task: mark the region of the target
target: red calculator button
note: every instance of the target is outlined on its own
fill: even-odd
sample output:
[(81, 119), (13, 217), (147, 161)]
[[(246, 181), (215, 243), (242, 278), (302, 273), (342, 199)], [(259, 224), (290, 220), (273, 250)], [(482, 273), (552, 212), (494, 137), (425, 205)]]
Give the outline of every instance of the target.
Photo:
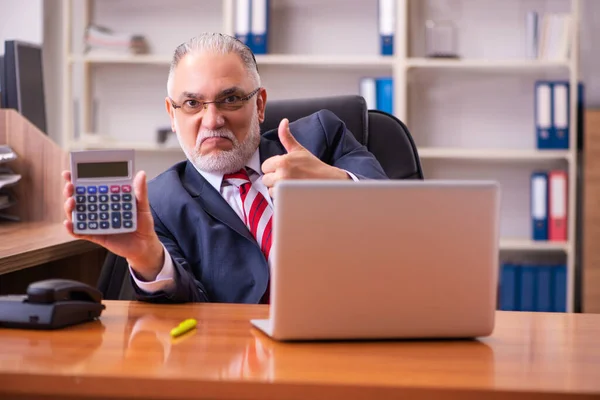
[(113, 193), (120, 193), (120, 186), (116, 185), (112, 185), (111, 187), (110, 185), (110, 192)]
[(131, 191), (131, 186), (129, 185), (122, 185), (121, 188), (122, 188), (122, 192), (125, 193), (130, 193)]

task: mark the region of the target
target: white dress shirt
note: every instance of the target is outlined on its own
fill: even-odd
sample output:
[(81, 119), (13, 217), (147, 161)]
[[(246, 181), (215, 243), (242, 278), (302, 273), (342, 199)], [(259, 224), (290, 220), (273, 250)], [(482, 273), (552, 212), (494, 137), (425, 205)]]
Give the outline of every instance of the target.
[[(172, 260), (163, 244), (164, 252), (164, 265), (154, 281), (143, 281), (137, 276), (131, 267), (129, 267), (131, 275), (139, 288), (148, 293), (152, 293), (162, 291), (170, 292), (174, 287), (174, 268)], [(223, 181), (224, 174), (218, 173), (217, 174), (203, 171), (195, 167), (198, 172), (215, 188), (243, 221), (244, 215), (240, 193), (238, 188)], [(261, 170), (259, 152), (258, 148), (246, 164), (251, 183), (267, 200), (270, 206), (273, 207), (272, 199), (269, 194), (268, 189), (263, 183), (261, 178), (263, 174)], [(354, 181), (358, 181), (358, 178), (350, 172), (346, 171)]]

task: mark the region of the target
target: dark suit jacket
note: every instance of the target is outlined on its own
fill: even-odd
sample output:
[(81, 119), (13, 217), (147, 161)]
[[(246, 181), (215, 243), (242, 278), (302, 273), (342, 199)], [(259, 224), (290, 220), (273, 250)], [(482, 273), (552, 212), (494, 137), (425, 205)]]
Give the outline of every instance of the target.
[[(266, 290), (269, 277), (269, 266), (258, 245), (242, 221), (214, 187), (208, 183), (188, 160), (175, 165), (149, 182), (149, 198), (157, 234), (172, 258), (175, 269), (176, 290), (170, 294), (160, 292), (149, 295), (142, 291), (133, 283), (138, 300), (161, 302), (205, 302), (258, 303)], [(329, 111), (320, 111), (290, 124), (290, 130), (298, 142), (327, 164), (352, 172), (360, 179), (388, 179), (378, 162), (370, 152), (358, 142), (342, 121)], [(270, 157), (287, 153), (278, 138), (277, 129), (263, 134), (259, 149), (261, 164)]]

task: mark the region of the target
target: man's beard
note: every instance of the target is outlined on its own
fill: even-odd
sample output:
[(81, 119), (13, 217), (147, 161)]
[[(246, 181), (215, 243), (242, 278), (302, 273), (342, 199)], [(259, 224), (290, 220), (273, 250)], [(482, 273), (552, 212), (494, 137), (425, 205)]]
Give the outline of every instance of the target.
[[(184, 144), (179, 133), (179, 129), (176, 125), (177, 137), (181, 146), (189, 161), (193, 163), (199, 170), (212, 173), (220, 173), (224, 174), (236, 172), (243, 168), (259, 146), (260, 140), (260, 127), (258, 118), (258, 114), (254, 112), (248, 133), (242, 142), (238, 141), (234, 134), (229, 129), (223, 128), (216, 130), (201, 130), (197, 137), (195, 146), (192, 150)], [(206, 155), (200, 155), (200, 147), (203, 139), (209, 137), (224, 137), (232, 141), (233, 146), (231, 150), (219, 150)]]

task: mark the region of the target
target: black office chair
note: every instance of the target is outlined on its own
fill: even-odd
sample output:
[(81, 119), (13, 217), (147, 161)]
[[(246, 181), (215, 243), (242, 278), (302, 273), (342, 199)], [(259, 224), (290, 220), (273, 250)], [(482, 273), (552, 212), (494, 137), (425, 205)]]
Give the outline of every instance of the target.
[(322, 109), (328, 109), (338, 116), (361, 144), (366, 145), (368, 149), (378, 159), (389, 179), (423, 179), (423, 174), (416, 146), (408, 129), (401, 121), (392, 115), (378, 110), (367, 110), (367, 106), (363, 97), (355, 95), (338, 96), (304, 99), (282, 100), (267, 102), (265, 114), (265, 120), (261, 126), (261, 133), (277, 128), (282, 118), (287, 118), (292, 121), (311, 114)]
[[(416, 146), (407, 127), (395, 117), (387, 113), (375, 110), (367, 110), (366, 101), (360, 96), (349, 95), (341, 96), (306, 99), (283, 100), (267, 102), (265, 115), (266, 119), (261, 126), (261, 133), (277, 128), (282, 118), (287, 118), (292, 121), (311, 114), (322, 109), (328, 109), (338, 116), (361, 144), (365, 145), (375, 156), (390, 179), (423, 179), (423, 174)], [(105, 299), (113, 300), (130, 300), (135, 298), (128, 274), (128, 268), (126, 260), (109, 252), (102, 269), (98, 283), (98, 287)]]

